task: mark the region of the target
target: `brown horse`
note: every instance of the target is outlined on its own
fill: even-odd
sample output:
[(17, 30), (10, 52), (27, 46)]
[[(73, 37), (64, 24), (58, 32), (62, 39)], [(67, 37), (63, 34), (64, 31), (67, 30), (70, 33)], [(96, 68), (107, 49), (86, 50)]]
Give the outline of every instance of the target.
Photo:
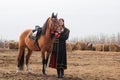
[[(29, 38), (29, 34), (30, 35), (32, 31), (31, 29), (27, 30), (24, 31), (21, 35), (19, 39), (19, 45), (18, 56), (17, 65), (18, 69), (17, 72), (21, 70), (23, 70), (24, 62), (25, 48), (29, 49), (28, 50), (28, 52), (26, 56), (26, 64), (27, 70), (29, 73), (29, 69), (28, 65), (30, 57), (32, 53), (32, 51), (41, 51), (42, 59), (43, 68), (42, 71), (45, 76), (46, 74), (46, 70), (45, 70), (46, 68), (49, 56), (52, 51), (52, 47), (55, 37), (55, 31), (57, 31), (59, 27), (59, 23), (57, 18), (57, 14), (55, 15), (54, 16), (54, 12), (51, 17), (48, 18), (42, 28), (42, 33), (40, 39), (38, 41), (39, 48), (36, 48), (36, 46), (34, 44), (35, 41)], [(45, 53), (45, 52), (47, 52), (46, 56)]]

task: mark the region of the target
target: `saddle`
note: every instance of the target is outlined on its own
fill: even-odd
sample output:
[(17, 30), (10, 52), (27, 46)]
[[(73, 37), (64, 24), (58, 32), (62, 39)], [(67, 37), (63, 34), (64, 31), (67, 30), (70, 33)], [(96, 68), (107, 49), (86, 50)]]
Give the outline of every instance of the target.
[(30, 39), (35, 40), (36, 40), (37, 37), (35, 36), (33, 32), (31, 32), (29, 36)]
[(32, 30), (32, 31), (29, 36), (29, 38), (35, 41), (35, 46), (39, 48), (38, 41), (40, 39), (42, 31), (42, 28), (39, 28), (39, 30)]

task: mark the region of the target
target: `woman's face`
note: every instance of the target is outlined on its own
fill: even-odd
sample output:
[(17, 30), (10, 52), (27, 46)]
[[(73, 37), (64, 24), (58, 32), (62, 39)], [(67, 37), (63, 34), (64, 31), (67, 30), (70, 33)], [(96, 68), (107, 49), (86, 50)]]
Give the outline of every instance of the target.
[(64, 25), (64, 21), (63, 23), (62, 19), (59, 19), (59, 25), (62, 26)]
[(57, 31), (60, 33), (62, 32), (63, 27), (64, 23), (62, 19), (59, 19), (59, 25), (60, 25)]

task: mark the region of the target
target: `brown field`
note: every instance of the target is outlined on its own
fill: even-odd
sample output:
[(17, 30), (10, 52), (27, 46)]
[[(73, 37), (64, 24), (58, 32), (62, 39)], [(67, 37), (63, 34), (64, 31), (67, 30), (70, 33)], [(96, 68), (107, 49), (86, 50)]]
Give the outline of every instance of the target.
[(16, 74), (15, 75), (16, 71), (17, 64), (16, 66), (17, 54), (17, 50), (0, 50), (0, 80), (120, 80), (120, 52), (105, 52), (87, 51), (78, 51), (68, 52), (68, 68), (69, 69), (65, 70), (65, 78), (61, 79), (57, 79), (56, 76), (56, 70), (48, 67), (47, 70), (47, 76), (43, 76), (41, 70), (42, 69), (41, 56), (39, 52), (33, 52), (33, 53), (30, 60), (30, 69), (35, 73), (28, 73), (26, 72), (26, 68), (24, 68), (24, 71), (22, 73)]

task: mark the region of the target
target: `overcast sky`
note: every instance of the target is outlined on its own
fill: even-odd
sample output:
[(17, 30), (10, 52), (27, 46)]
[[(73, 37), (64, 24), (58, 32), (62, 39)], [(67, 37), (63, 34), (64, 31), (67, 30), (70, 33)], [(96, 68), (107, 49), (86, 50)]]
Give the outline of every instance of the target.
[(98, 35), (102, 33), (110, 35), (113, 34), (120, 32), (120, 0), (0, 0), (0, 37), (6, 39), (18, 40), (20, 35), (22, 31), (29, 28), (34, 29), (34, 26), (37, 25), (43, 26), (43, 25), (47, 18), (51, 16), (52, 12), (58, 13), (58, 18), (64, 18), (66, 27), (68, 27), (70, 30), (70, 37), (69, 39), (76, 37), (83, 37), (91, 35)]

